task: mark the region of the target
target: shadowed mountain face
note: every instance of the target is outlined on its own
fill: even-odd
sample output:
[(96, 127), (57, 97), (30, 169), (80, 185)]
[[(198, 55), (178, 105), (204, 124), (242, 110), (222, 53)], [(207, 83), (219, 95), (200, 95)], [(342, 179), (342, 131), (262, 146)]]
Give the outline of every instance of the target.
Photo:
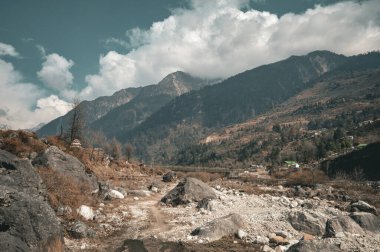
[[(80, 103), (79, 108), (81, 111), (85, 111), (84, 116), (84, 120), (87, 125), (92, 122), (100, 118), (112, 109), (130, 101), (140, 92), (141, 88), (130, 88), (126, 89), (123, 89), (115, 93), (111, 96), (100, 97), (92, 101), (84, 101)], [(60, 133), (61, 125), (64, 130), (68, 122), (72, 115), (72, 111), (70, 111), (65, 115), (57, 118), (40, 128), (37, 132), (40, 137), (48, 136), (52, 135), (56, 135)]]
[[(213, 84), (214, 82), (193, 77), (183, 72), (178, 71), (167, 76), (160, 82), (156, 85), (151, 85), (143, 87), (122, 89), (111, 96), (100, 97), (92, 101), (84, 101), (80, 103), (79, 108), (83, 113), (86, 125), (93, 129), (100, 130), (108, 136), (111, 137), (121, 130), (130, 130), (143, 121), (154, 112), (175, 97), (194, 89), (199, 89), (206, 85)], [(59, 134), (62, 126), (64, 131), (72, 113), (70, 110), (67, 114), (52, 121), (41, 128), (37, 132), (39, 136), (46, 136)]]
[(167, 76), (161, 81), (157, 85), (153, 85), (142, 87), (138, 95), (135, 96), (133, 100), (112, 110), (101, 118), (91, 123), (91, 129), (100, 130), (105, 133), (107, 137), (112, 137), (116, 135), (120, 135), (120, 132), (129, 131), (142, 123), (147, 118), (175, 97), (179, 96), (192, 90), (197, 90), (205, 86), (213, 83), (213, 82), (193, 77), (183, 72), (178, 71)]
[[(171, 101), (155, 113), (132, 132), (120, 132), (117, 137), (124, 141), (131, 141), (137, 148), (138, 153), (144, 157), (151, 158), (152, 153), (158, 153), (157, 156), (171, 158), (170, 154), (176, 150), (184, 147), (184, 143), (198, 142), (200, 136), (210, 130), (245, 121), (269, 110), (308, 87), (309, 81), (337, 68), (347, 61), (347, 57), (324, 51), (317, 51), (304, 56), (294, 56), (282, 61), (252, 69), (232, 77), (218, 84), (185, 94)], [(170, 151), (160, 152), (166, 149), (161, 146), (166, 146)], [(180, 141), (178, 137), (184, 137), (186, 141)]]

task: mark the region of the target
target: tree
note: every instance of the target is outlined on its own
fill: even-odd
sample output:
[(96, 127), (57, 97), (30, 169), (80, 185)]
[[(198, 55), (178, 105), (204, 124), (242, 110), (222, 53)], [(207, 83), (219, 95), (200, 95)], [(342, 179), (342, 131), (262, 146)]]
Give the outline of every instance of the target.
[(80, 101), (78, 98), (74, 98), (72, 105), (72, 109), (69, 113), (68, 126), (66, 137), (71, 143), (74, 139), (77, 139), (81, 141), (83, 140), (84, 127), (85, 123), (84, 112), (82, 108), (82, 106), (80, 106)]
[(110, 143), (111, 151), (111, 155), (115, 160), (119, 160), (120, 159), (122, 155), (122, 151), (121, 151), (122, 149), (121, 144), (120, 142), (115, 139), (117, 138), (113, 138)]
[(125, 154), (128, 162), (129, 162), (132, 155), (133, 149), (132, 145), (130, 144), (126, 144), (125, 147)]

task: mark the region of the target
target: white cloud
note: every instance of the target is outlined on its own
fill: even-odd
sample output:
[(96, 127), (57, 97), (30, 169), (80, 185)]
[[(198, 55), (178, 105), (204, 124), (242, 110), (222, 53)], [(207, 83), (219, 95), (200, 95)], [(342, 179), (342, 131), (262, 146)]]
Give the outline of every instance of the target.
[[(74, 77), (70, 71), (70, 69), (74, 64), (73, 60), (68, 60), (62, 56), (55, 53), (45, 56), (45, 60), (42, 64), (42, 68), (37, 74), (37, 75), (45, 85), (45, 86), (55, 90), (61, 91), (62, 90), (70, 87), (73, 82)], [(46, 53), (42, 46), (41, 53)]]
[(136, 48), (125, 55), (112, 51), (105, 55), (100, 57), (100, 69), (98, 74), (86, 76), (88, 87), (83, 90), (82, 94), (83, 98), (93, 98), (97, 96), (110, 94), (118, 89), (138, 85), (156, 83), (166, 75), (177, 70), (182, 70), (198, 76), (212, 78), (224, 78), (254, 67), (276, 61), (292, 55), (298, 55), (307, 53), (311, 51), (324, 49), (349, 55), (380, 49), (380, 5), (378, 0), (368, 1), (360, 3), (347, 1), (325, 7), (317, 6), (301, 14), (287, 14), (280, 17), (274, 14), (252, 10), (243, 13), (240, 8), (248, 2), (243, 0), (212, 0), (208, 1), (200, 0), (193, 0), (191, 9), (182, 9), (174, 11), (171, 16), (160, 22), (156, 22), (147, 30), (134, 29), (127, 33), (128, 37), (128, 45), (132, 45)]
[(31, 128), (42, 122), (45, 123), (50, 121), (53, 119), (66, 113), (70, 108), (69, 104), (61, 100), (56, 96), (52, 95), (44, 98), (46, 94), (39, 88), (37, 86), (30, 83), (23, 83), (21, 74), (15, 70), (12, 64), (0, 59), (0, 124), (4, 124), (13, 129), (22, 129)]
[(19, 55), (19, 54), (12, 45), (7, 44), (3, 43), (0, 42), (0, 56), (8, 55), (14, 57), (18, 57)]

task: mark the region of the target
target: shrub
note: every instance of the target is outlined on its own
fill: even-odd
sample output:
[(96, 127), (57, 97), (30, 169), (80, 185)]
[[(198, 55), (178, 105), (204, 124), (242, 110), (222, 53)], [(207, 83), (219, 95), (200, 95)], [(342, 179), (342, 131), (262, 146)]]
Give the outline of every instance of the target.
[(45, 186), (47, 190), (48, 198), (50, 205), (56, 210), (60, 206), (70, 206), (73, 210), (77, 208), (83, 204), (89, 204), (93, 203), (94, 199), (90, 195), (90, 187), (86, 182), (78, 183), (78, 180), (67, 174), (60, 173), (49, 168), (39, 168), (37, 171), (41, 177)]

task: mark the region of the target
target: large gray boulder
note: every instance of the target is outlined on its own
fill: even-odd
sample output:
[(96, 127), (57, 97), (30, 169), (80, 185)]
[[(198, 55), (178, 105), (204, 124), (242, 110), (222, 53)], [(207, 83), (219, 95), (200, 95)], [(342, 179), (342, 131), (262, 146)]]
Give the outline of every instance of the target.
[(0, 185), (17, 188), (21, 192), (32, 193), (36, 194), (40, 193), (41, 189), (41, 180), (34, 170), (31, 164), (28, 160), (23, 160), (8, 152), (0, 149)]
[(364, 232), (360, 226), (352, 219), (348, 216), (339, 216), (341, 217), (337, 217), (330, 219), (326, 222), (325, 235), (327, 237), (337, 237), (339, 233), (340, 234), (348, 233), (355, 234), (360, 234), (360, 235), (364, 234)]
[(170, 204), (174, 206), (182, 204), (186, 204), (193, 201), (198, 202), (205, 198), (211, 199), (215, 199), (216, 195), (214, 191), (211, 187), (199, 180), (194, 178), (184, 178), (178, 183), (176, 187), (167, 193), (161, 200), (163, 203)]
[(369, 204), (366, 202), (359, 200), (359, 201), (352, 203), (349, 207), (351, 212), (366, 212), (375, 214), (377, 213), (377, 209), (373, 206)]
[(343, 251), (336, 244), (327, 242), (326, 238), (325, 240), (321, 240), (301, 241), (296, 244), (291, 246), (287, 251), (288, 252), (314, 252), (319, 251), (338, 252)]
[(380, 233), (380, 218), (377, 216), (373, 214), (364, 212), (354, 212), (356, 213), (352, 213), (350, 216), (357, 224), (365, 230), (377, 233)]
[(218, 240), (224, 236), (232, 235), (237, 234), (239, 230), (245, 227), (245, 223), (243, 218), (237, 214), (233, 213), (226, 216), (219, 218), (207, 223), (205, 226), (199, 227), (193, 230), (191, 234), (203, 238), (207, 238), (211, 241)]
[(318, 213), (310, 211), (311, 212), (302, 211), (298, 211), (296, 212), (291, 212), (289, 215), (289, 221), (293, 228), (299, 231), (314, 235), (320, 236), (324, 234), (325, 228), (325, 226), (327, 219), (326, 217)]
[(64, 251), (63, 233), (59, 221), (54, 212), (44, 199), (44, 193), (40, 188), (40, 180), (38, 175), (34, 172), (33, 168), (29, 162), (19, 159), (15, 156), (0, 149), (0, 165), (1, 163), (0, 184), (0, 251)]
[(97, 181), (95, 177), (91, 175), (86, 173), (84, 165), (75, 157), (65, 153), (55, 146), (51, 146), (38, 156), (32, 162), (34, 166), (41, 166), (50, 168), (58, 172), (70, 175), (72, 177), (78, 180), (78, 182), (87, 183), (94, 190), (98, 188)]

